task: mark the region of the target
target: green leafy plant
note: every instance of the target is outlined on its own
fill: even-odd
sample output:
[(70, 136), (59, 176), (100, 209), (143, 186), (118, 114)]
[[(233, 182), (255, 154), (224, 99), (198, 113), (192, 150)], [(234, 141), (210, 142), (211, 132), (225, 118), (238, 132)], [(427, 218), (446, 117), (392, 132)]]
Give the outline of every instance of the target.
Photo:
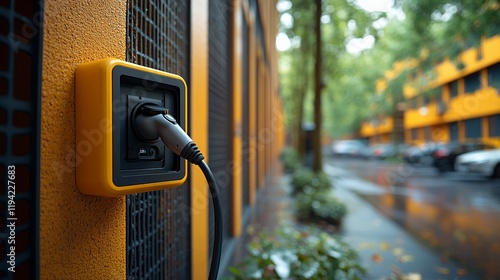
[(292, 189), (292, 193), (295, 194), (303, 193), (305, 189), (311, 188), (317, 191), (326, 190), (330, 190), (332, 186), (330, 179), (324, 172), (314, 172), (308, 169), (297, 169), (292, 175), (291, 183)]
[(333, 225), (338, 226), (341, 224), (342, 220), (347, 213), (347, 208), (345, 204), (336, 199), (336, 197), (328, 191), (315, 191), (314, 189), (308, 188), (302, 193), (297, 195), (294, 201), (294, 206), (299, 219), (314, 222), (318, 222), (323, 221)]
[(300, 158), (297, 151), (291, 147), (287, 147), (282, 150), (282, 151), (280, 156), (285, 172), (291, 173), (300, 167)]
[(361, 279), (365, 273), (365, 269), (361, 266), (358, 254), (347, 244), (341, 240), (338, 236), (332, 235), (315, 228), (307, 228), (299, 231), (290, 227), (283, 227), (270, 234), (263, 233), (248, 246), (249, 255), (241, 264), (228, 269), (232, 274), (231, 279), (350, 279), (354, 280)]
[(297, 215), (300, 220), (305, 220), (313, 222), (319, 222), (323, 221), (336, 226), (340, 225), (343, 218), (347, 212), (346, 206), (335, 198), (331, 192), (332, 185), (329, 176), (323, 172), (314, 172), (308, 169), (298, 169), (293, 173), (291, 181), (292, 192), (295, 196), (294, 205)]

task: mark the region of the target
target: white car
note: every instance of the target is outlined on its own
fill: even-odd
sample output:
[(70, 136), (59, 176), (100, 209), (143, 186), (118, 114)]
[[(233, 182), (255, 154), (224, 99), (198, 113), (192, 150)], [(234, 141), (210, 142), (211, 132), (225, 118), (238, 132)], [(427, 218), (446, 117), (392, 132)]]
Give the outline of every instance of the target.
[(500, 149), (495, 149), (493, 150), (486, 150), (476, 151), (465, 153), (457, 157), (455, 164), (455, 170), (465, 172), (469, 172), (478, 173), (495, 178), (500, 178)]
[(365, 150), (367, 146), (364, 142), (357, 140), (341, 140), (334, 142), (332, 146), (332, 151), (334, 155), (341, 156), (361, 156), (363, 151)]

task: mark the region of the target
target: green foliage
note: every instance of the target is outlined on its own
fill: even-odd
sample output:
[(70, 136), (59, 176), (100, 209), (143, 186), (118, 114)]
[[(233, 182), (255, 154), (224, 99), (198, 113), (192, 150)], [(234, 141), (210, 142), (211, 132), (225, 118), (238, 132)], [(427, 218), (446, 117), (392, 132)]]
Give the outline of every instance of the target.
[(315, 222), (323, 221), (336, 226), (340, 225), (344, 217), (347, 213), (347, 208), (345, 204), (336, 199), (330, 191), (323, 190), (319, 191), (308, 187), (304, 192), (297, 195), (294, 202), (295, 208), (299, 219)]
[(375, 104), (373, 98), (375, 95), (375, 81), (383, 75), (385, 69), (391, 65), (386, 62), (387, 54), (385, 53), (372, 55), (367, 51), (357, 55), (346, 53), (340, 55), (337, 64), (338, 77), (334, 77), (328, 82), (325, 92), (327, 96), (324, 103), (325, 121), (325, 128), (331, 136), (336, 137), (358, 129), (360, 121), (370, 116), (371, 110)]
[(292, 175), (291, 183), (292, 189), (292, 194), (298, 194), (303, 192), (307, 189), (313, 189), (316, 191), (330, 190), (332, 185), (330, 180), (328, 176), (323, 172), (314, 172), (309, 169), (302, 168), (296, 170)]
[(290, 147), (285, 147), (282, 151), (280, 156), (285, 172), (293, 172), (300, 167), (300, 163), (301, 161), (299, 157), (298, 152), (294, 149)]
[(347, 212), (346, 206), (335, 198), (331, 192), (332, 186), (330, 178), (323, 172), (314, 172), (308, 169), (298, 169), (293, 173), (291, 181), (292, 191), (295, 196), (294, 205), (298, 218), (304, 220), (315, 222), (323, 221), (335, 225), (340, 225), (343, 218)]
[(357, 252), (337, 236), (331, 235), (314, 228), (308, 228), (300, 231), (288, 227), (284, 227), (270, 234), (262, 234), (247, 247), (250, 254), (239, 266), (229, 268), (233, 279), (340, 279), (338, 280), (349, 279), (353, 280), (362, 279), (366, 272), (361, 265)]
[(407, 52), (405, 57), (418, 57), (422, 49), (429, 50), (427, 60), (432, 64), (438, 62), (444, 57), (448, 57), (453, 60), (460, 52), (468, 48), (477, 46), (480, 42), (480, 37), (489, 37), (499, 33), (500, 21), (500, 2), (496, 0), (479, 1), (473, 0), (421, 0), (417, 1), (401, 0), (396, 0), (395, 4), (405, 12), (408, 25), (408, 32), (416, 35), (409, 38), (409, 43), (415, 46), (410, 52)]
[[(323, 73), (322, 78), (324, 85), (322, 102), (323, 122), (322, 126), (331, 136), (337, 136), (356, 129), (368, 110), (360, 112), (359, 107), (368, 106), (376, 78), (383, 74), (384, 64), (380, 62), (380, 58), (386, 58), (387, 54), (372, 57), (352, 55), (348, 53), (345, 45), (351, 39), (373, 35), (376, 39), (381, 35), (380, 30), (373, 27), (373, 22), (386, 16), (384, 13), (370, 13), (358, 7), (354, 1), (346, 0), (323, 0), (323, 15), (329, 18), (329, 22), (324, 22), (321, 27), (323, 40), (322, 54)], [(293, 19), (293, 26), (280, 25), (279, 30), (287, 35), (292, 42), (292, 47), (280, 54), (280, 68), (282, 96), (283, 97), (286, 123), (292, 133), (292, 139), (297, 139), (297, 128), (304, 122), (313, 121), (313, 115), (317, 109), (313, 107), (314, 55), (314, 11), (311, 7), (312, 2), (308, 0), (292, 0), (290, 9), (280, 12), (284, 15), (291, 15)], [(366, 63), (378, 65), (378, 69), (366, 67)], [(346, 24), (350, 21), (351, 25)]]
[(435, 87), (421, 92), (420, 96), (434, 97), (438, 96), (442, 91), (442, 88), (440, 87)]
[[(433, 67), (448, 57), (459, 69), (462, 63), (458, 58), (459, 53), (480, 43), (482, 37), (490, 37), (500, 33), (500, 0), (494, 0), (395, 0), (396, 15), (388, 16), (381, 12), (371, 13), (357, 7), (356, 1), (344, 0), (323, 0), (324, 15), (330, 19), (322, 25), (323, 36), (324, 96), (322, 104), (324, 122), (322, 128), (330, 135), (335, 137), (358, 131), (360, 122), (376, 113), (391, 113), (397, 100), (403, 100), (402, 87), (400, 81), (395, 81), (390, 94), (385, 94), (380, 98), (375, 98), (375, 82), (384, 76), (385, 71), (392, 68), (394, 62), (410, 58), (419, 60), (419, 67), (412, 70), (418, 73), (414, 80), (402, 79), (412, 83), (418, 91), (429, 91), (428, 84), (435, 75)], [(304, 121), (311, 121), (315, 109), (312, 103), (312, 86), (314, 79), (314, 11), (309, 0), (291, 0), (292, 5), (290, 9), (283, 12), (293, 16), (293, 27), (280, 26), (280, 32), (286, 33), (293, 42), (290, 50), (281, 53), (280, 60), (286, 62), (280, 65), (281, 82), (287, 125), (297, 127)], [(355, 54), (347, 52), (346, 45), (351, 39), (364, 37), (368, 35), (373, 36), (376, 40), (373, 48)]]

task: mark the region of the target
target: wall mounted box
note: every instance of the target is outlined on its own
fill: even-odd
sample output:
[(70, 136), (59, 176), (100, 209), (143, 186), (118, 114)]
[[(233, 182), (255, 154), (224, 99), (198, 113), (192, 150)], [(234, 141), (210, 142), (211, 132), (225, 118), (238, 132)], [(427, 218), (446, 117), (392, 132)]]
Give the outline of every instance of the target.
[(76, 173), (77, 187), (82, 193), (101, 196), (117, 196), (180, 186), (187, 178), (187, 162), (166, 148), (161, 140), (146, 141), (138, 137), (131, 125), (131, 119), (136, 107), (143, 104), (152, 104), (165, 107), (183, 129), (187, 132), (187, 87), (185, 81), (179, 76), (111, 58), (80, 64), (76, 71)]

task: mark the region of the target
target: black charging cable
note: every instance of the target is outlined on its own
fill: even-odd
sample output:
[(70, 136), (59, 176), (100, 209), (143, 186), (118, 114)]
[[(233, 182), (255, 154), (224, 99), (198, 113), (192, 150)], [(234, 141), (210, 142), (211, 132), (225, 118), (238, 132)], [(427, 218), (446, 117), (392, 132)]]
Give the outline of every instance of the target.
[(211, 280), (216, 280), (219, 268), (221, 255), (223, 236), (222, 212), (221, 208), (221, 204), (218, 192), (218, 188), (214, 177), (210, 169), (204, 161), (200, 161), (202, 162), (198, 165), (205, 176), (208, 182), (214, 209), (214, 244), (210, 269), (209, 278)]
[(178, 124), (174, 117), (171, 116), (165, 108), (151, 104), (140, 104), (133, 110), (132, 117), (132, 127), (139, 137), (146, 141), (156, 141), (159, 137), (169, 149), (189, 162), (198, 166), (203, 173), (208, 183), (214, 208), (214, 244), (211, 261), (209, 276), (209, 280), (216, 280), (219, 268), (221, 255), (223, 238), (223, 229), (221, 203), (218, 191), (218, 187), (213, 174), (204, 160), (204, 156), (194, 142)]

